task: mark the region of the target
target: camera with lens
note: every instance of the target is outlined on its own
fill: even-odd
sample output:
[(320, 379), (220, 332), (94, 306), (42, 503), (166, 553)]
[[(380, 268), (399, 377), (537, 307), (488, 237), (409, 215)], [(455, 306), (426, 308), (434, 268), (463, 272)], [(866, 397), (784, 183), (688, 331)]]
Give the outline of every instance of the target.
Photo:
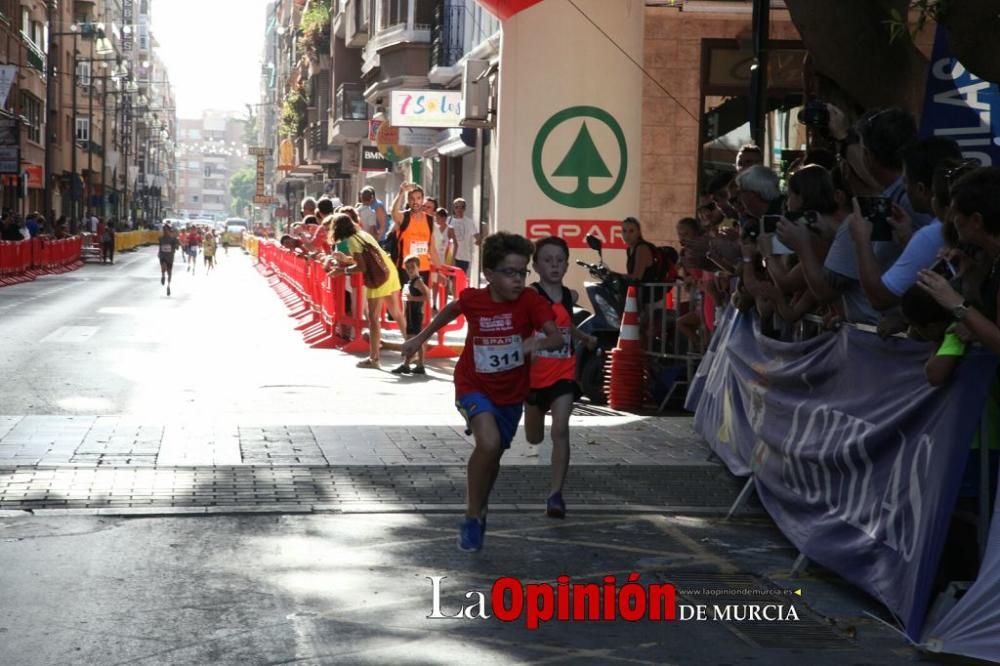
[(830, 114), (828, 109), (826, 103), (820, 100), (809, 100), (798, 113), (798, 122), (811, 129), (823, 132), (828, 131), (830, 120)]

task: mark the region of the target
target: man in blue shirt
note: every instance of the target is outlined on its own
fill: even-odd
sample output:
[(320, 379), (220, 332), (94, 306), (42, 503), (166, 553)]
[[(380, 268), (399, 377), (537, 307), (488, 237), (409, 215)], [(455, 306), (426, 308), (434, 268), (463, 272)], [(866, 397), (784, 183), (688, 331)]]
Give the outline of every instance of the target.
[[(883, 273), (872, 248), (870, 223), (858, 214), (851, 215), (847, 221), (855, 247), (861, 284), (871, 304), (878, 310), (887, 310), (896, 306), (905, 292), (915, 284), (920, 271), (933, 265), (944, 243), (941, 221), (927, 214), (932, 212), (932, 182), (936, 167), (945, 160), (962, 158), (959, 146), (954, 140), (942, 137), (933, 137), (912, 143), (902, 151), (903, 179), (907, 198), (914, 216), (900, 203), (894, 207), (893, 222), (904, 246), (902, 253), (889, 269)], [(929, 218), (933, 221), (921, 227), (916, 219)]]

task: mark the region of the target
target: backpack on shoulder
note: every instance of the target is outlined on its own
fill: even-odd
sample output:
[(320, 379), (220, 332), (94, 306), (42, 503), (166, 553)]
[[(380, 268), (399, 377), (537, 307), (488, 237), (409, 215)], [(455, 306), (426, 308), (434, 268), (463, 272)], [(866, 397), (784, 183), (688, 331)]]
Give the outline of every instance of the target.
[(675, 248), (671, 246), (656, 246), (651, 243), (646, 242), (653, 256), (653, 283), (667, 283), (677, 281), (679, 272), (679, 254)]

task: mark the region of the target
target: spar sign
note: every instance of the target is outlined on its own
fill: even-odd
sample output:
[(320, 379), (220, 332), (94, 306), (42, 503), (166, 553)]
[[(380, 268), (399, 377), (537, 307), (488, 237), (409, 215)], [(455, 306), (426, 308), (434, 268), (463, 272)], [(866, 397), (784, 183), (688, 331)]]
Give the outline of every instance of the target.
[[(551, 117), (543, 126), (536, 137), (532, 153), (532, 167), (536, 183), (546, 196), (557, 203), (574, 208), (594, 208), (612, 201), (621, 190), (627, 171), (627, 144), (620, 125), (609, 113), (597, 107), (579, 106), (563, 110)], [(575, 138), (571, 146), (559, 163), (551, 172), (546, 170), (544, 162), (545, 148), (552, 133), (568, 122), (575, 130)], [(596, 147), (587, 123), (588, 118), (593, 126), (603, 126), (612, 133), (617, 151), (616, 175), (611, 172), (600, 152)], [(554, 181), (560, 178), (576, 183), (571, 192), (558, 189)], [(599, 185), (592, 186), (592, 181), (603, 180), (612, 181), (611, 186), (601, 192)]]
[(618, 220), (581, 220), (559, 219), (528, 219), (526, 223), (526, 239), (535, 240), (551, 236), (556, 236), (565, 240), (570, 249), (584, 249), (588, 247), (585, 239), (587, 235), (592, 235), (600, 239), (604, 250), (624, 250), (626, 246), (622, 233), (622, 223)]
[[(577, 258), (593, 259), (582, 238), (591, 231), (602, 238), (606, 260), (616, 271), (625, 267), (619, 228), (622, 219), (639, 214), (641, 174), (642, 108), (642, 72), (635, 64), (643, 59), (645, 3), (641, 0), (513, 1), (494, 0), (481, 3), (503, 19), (499, 70), (496, 150), (490, 150), (495, 201), (494, 228), (538, 238), (547, 232), (566, 238)], [(578, 287), (586, 274), (572, 262), (567, 282)]]

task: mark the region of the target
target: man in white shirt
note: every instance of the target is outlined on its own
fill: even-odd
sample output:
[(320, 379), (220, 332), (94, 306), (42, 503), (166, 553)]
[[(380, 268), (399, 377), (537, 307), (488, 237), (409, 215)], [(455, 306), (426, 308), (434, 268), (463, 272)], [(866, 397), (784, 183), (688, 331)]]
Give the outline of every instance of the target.
[(448, 224), (452, 230), (456, 244), (455, 255), (455, 265), (460, 268), (468, 275), (470, 266), (476, 247), (480, 241), (479, 225), (471, 218), (466, 216), (466, 201), (462, 198), (456, 198), (453, 202), (453, 216), (449, 218)]
[(377, 199), (374, 187), (367, 186), (360, 191), (360, 204), (357, 209), (363, 228), (376, 239), (383, 240), (387, 231), (387, 215), (384, 203)]

